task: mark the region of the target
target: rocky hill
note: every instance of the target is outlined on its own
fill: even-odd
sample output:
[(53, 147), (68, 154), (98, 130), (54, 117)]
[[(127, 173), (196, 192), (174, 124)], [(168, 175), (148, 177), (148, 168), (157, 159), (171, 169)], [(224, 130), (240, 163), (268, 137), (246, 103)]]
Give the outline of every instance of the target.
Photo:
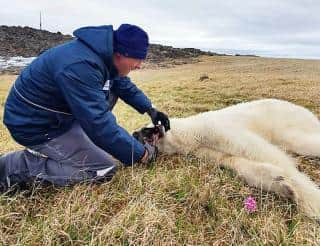
[(71, 40), (72, 36), (68, 35), (64, 35), (60, 32), (56, 33), (52, 33), (48, 31), (43, 30), (39, 30), (32, 28), (28, 27), (4, 26), (0, 26), (0, 44), (1, 42), (0, 51), (0, 56), (7, 57), (19, 56), (28, 57), (33, 57), (38, 55), (41, 51), (64, 42)]
[[(74, 38), (70, 35), (65, 35), (59, 32), (54, 33), (44, 30), (35, 29), (35, 28), (15, 26), (0, 26), (0, 57), (4, 59), (17, 56), (28, 57), (34, 57), (43, 51), (49, 48), (68, 41)], [(198, 49), (190, 48), (174, 48), (170, 46), (165, 46), (157, 44), (152, 44), (151, 43), (145, 67), (157, 67), (159, 66), (164, 67), (193, 62), (197, 62), (197, 58), (201, 55), (221, 55), (213, 52), (205, 52)], [(9, 66), (8, 70), (10, 70)]]

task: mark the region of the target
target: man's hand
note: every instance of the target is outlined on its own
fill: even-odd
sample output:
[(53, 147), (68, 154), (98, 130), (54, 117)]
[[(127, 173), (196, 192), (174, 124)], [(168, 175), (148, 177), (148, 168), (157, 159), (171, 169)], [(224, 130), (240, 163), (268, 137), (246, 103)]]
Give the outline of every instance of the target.
[(155, 161), (157, 157), (158, 153), (158, 148), (155, 146), (153, 146), (147, 143), (144, 144), (145, 150), (145, 152), (141, 160), (142, 163), (145, 164), (149, 164)]
[(170, 122), (168, 116), (162, 112), (161, 112), (154, 108), (151, 108), (148, 112), (149, 116), (150, 116), (152, 121), (154, 125), (159, 125), (159, 121), (164, 127), (166, 132), (167, 131), (170, 130)]

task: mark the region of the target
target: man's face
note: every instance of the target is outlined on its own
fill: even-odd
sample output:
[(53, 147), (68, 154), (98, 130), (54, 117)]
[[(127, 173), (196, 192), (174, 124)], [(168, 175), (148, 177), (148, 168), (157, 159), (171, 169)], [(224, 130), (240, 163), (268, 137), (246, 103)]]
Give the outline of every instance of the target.
[(118, 53), (114, 53), (113, 56), (113, 62), (118, 71), (120, 77), (127, 76), (131, 70), (133, 70), (140, 69), (143, 61), (144, 60), (132, 58), (124, 56)]

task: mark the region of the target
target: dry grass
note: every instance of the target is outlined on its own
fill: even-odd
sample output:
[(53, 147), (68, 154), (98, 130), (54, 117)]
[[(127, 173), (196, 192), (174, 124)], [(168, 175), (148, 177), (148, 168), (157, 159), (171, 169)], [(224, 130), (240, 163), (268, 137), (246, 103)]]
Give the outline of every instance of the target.
[[(92, 245), (167, 244), (238, 245), (242, 244), (255, 245), (301, 244), (316, 245), (320, 244), (320, 229), (318, 225), (299, 214), (291, 202), (257, 189), (249, 188), (230, 171), (217, 168), (213, 163), (205, 163), (195, 158), (178, 156), (171, 157), (161, 156), (154, 167), (121, 168), (112, 181), (101, 185), (78, 185), (73, 188), (56, 189), (36, 187), (32, 194), (20, 193), (12, 197), (0, 196), (0, 241), (5, 245)], [(203, 57), (201, 63), (180, 66), (173, 68), (153, 70), (142, 70), (134, 73), (132, 77), (158, 107), (173, 116), (182, 116), (219, 108), (247, 100), (268, 97), (283, 98), (303, 105), (320, 115), (320, 61), (288, 60), (242, 57)], [(131, 131), (148, 121), (148, 117), (139, 115), (121, 103), (116, 107), (116, 114), (120, 124)], [(320, 173), (318, 164), (299, 157), (300, 168), (307, 172), (316, 182), (320, 183)], [(1, 123), (0, 128), (1, 141), (0, 146), (1, 152), (19, 148), (11, 139)], [(8, 88), (15, 76), (0, 76), (0, 89), (1, 113)], [(258, 204), (258, 212), (249, 215), (243, 208), (243, 201), (250, 194), (256, 197)]]

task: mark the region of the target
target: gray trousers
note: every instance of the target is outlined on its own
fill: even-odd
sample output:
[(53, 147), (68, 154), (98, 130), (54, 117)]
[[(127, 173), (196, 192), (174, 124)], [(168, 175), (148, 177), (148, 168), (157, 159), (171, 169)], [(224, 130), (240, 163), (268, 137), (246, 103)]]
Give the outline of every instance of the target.
[[(8, 153), (0, 157), (0, 189), (9, 187), (16, 184), (22, 184), (29, 183), (36, 180), (45, 181), (58, 186), (64, 186), (86, 181), (98, 181), (98, 182), (110, 180), (116, 172), (116, 165), (114, 159), (107, 153), (92, 142), (83, 130), (78, 123), (74, 123), (71, 129), (66, 133), (43, 144), (29, 147), (24, 150)], [(111, 111), (119, 98), (110, 91), (108, 91), (108, 102)]]
[(34, 180), (47, 181), (55, 185), (60, 186), (70, 185), (84, 181), (99, 181), (110, 180), (116, 171), (116, 165), (114, 159), (107, 153), (93, 143), (85, 133), (78, 123), (74, 123), (71, 129), (66, 133), (43, 144), (30, 147), (24, 150), (8, 153), (0, 157), (0, 166), (2, 166), (0, 174), (0, 181), (6, 181), (9, 187), (15, 184), (28, 183)]

